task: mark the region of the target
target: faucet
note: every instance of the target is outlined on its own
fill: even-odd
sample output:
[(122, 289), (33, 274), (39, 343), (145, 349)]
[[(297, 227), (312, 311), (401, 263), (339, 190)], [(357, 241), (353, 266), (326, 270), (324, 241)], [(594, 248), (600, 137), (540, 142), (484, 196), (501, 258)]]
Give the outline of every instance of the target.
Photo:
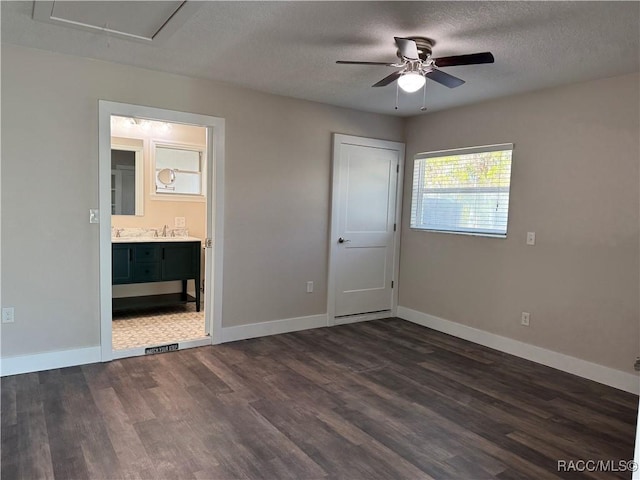
[(163, 227), (162, 236), (165, 237), (167, 236), (167, 229), (168, 225), (165, 224)]
[(115, 230), (116, 234), (115, 232), (115, 237), (119, 238), (120, 236), (121, 238), (121, 233), (123, 229), (117, 228)]

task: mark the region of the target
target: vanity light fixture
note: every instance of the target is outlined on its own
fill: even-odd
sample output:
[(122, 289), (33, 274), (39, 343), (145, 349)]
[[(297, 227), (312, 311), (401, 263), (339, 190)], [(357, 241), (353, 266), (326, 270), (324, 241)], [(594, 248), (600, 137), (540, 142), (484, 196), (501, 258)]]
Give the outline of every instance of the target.
[(131, 128), (138, 128), (144, 131), (148, 131), (152, 129), (158, 130), (164, 133), (170, 132), (172, 129), (172, 124), (167, 122), (163, 122), (151, 120), (129, 117), (112, 116), (111, 121), (111, 127), (113, 128), (119, 125), (120, 126), (128, 129)]
[(152, 122), (145, 120), (135, 119), (136, 123), (142, 130), (146, 131), (150, 130), (152, 126)]

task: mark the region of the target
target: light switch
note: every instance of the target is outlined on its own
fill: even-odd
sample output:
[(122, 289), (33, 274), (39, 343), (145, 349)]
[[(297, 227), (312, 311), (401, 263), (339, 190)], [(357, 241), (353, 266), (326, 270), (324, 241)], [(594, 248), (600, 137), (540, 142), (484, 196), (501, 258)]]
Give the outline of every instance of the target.
[(99, 222), (99, 209), (90, 209), (90, 215), (89, 220), (91, 224), (98, 224)]
[(13, 323), (15, 320), (15, 314), (14, 307), (5, 307), (7, 308), (2, 308), (2, 323)]
[(527, 236), (526, 243), (528, 245), (535, 245), (536, 240), (536, 236), (535, 232), (527, 232)]

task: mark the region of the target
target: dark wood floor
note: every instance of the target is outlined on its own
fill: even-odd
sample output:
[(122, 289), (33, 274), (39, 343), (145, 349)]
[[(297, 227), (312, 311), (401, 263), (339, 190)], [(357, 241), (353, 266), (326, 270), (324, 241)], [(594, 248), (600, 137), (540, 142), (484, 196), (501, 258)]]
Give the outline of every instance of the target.
[(558, 473), (558, 459), (632, 459), (638, 397), (396, 319), (391, 319), (269, 337), (158, 355), (2, 378), (2, 479), (117, 479), (122, 478), (189, 479), (464, 479), (631, 478), (629, 473)]

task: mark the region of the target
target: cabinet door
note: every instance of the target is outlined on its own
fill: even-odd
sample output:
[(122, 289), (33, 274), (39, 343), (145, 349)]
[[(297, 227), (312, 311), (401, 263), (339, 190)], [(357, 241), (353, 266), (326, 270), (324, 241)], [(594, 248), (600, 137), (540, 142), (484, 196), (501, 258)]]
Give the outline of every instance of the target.
[(133, 251), (130, 245), (124, 245), (112, 244), (112, 284), (122, 284), (131, 283), (133, 277), (132, 272), (132, 255)]
[(164, 245), (162, 268), (162, 280), (166, 281), (171, 280), (176, 280), (196, 278), (197, 262), (196, 254), (198, 253), (198, 246), (192, 243), (182, 243), (180, 244)]

